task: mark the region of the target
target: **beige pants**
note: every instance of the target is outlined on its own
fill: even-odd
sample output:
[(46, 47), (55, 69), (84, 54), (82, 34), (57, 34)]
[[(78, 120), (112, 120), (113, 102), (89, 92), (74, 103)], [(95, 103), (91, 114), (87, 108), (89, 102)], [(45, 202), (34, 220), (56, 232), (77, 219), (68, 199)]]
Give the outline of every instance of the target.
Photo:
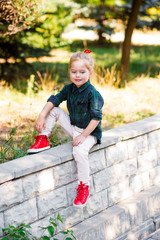
[[(73, 155), (75, 160), (77, 164), (78, 180), (83, 182), (84, 183), (89, 184), (89, 166), (88, 155), (89, 151), (92, 147), (94, 145), (97, 143), (97, 139), (95, 136), (89, 135), (85, 140), (83, 143), (73, 147)], [(46, 128), (44, 129), (43, 130), (41, 134), (44, 135), (49, 136), (56, 122), (59, 124), (64, 131), (66, 133), (73, 139), (82, 133), (84, 129), (71, 125), (69, 115), (59, 107), (54, 107), (50, 112), (46, 119)]]

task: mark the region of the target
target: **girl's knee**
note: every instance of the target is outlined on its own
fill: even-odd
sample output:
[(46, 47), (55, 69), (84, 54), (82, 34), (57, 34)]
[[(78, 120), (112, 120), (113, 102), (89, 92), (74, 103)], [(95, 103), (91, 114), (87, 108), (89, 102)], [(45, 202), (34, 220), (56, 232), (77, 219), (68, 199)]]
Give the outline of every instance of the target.
[(77, 156), (83, 156), (81, 157), (88, 156), (88, 152), (80, 145), (73, 147), (73, 155), (76, 159)]

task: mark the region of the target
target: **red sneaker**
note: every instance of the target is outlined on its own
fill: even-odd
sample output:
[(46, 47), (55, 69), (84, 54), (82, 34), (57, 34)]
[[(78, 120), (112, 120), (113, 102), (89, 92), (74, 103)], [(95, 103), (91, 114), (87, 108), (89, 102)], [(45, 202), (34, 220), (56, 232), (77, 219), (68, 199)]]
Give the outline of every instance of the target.
[(77, 207), (83, 207), (87, 204), (87, 200), (89, 196), (89, 186), (84, 184), (81, 182), (80, 183), (77, 190), (78, 194), (77, 192), (77, 196), (75, 200), (73, 205)]
[(35, 144), (33, 146), (32, 145), (28, 151), (27, 149), (27, 153), (37, 153), (41, 151), (46, 150), (50, 148), (49, 142), (47, 140), (47, 136), (43, 135), (37, 135), (39, 136), (34, 136), (34, 137), (36, 140)]

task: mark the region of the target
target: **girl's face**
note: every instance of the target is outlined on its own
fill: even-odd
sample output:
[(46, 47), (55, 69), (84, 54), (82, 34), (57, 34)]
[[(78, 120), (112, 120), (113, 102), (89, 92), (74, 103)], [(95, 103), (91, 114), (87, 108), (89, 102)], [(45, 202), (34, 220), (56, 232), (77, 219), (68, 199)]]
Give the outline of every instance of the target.
[(70, 78), (71, 82), (75, 84), (78, 88), (80, 87), (88, 81), (91, 74), (91, 73), (85, 65), (83, 60), (79, 59), (79, 60), (74, 61), (71, 63), (70, 74)]

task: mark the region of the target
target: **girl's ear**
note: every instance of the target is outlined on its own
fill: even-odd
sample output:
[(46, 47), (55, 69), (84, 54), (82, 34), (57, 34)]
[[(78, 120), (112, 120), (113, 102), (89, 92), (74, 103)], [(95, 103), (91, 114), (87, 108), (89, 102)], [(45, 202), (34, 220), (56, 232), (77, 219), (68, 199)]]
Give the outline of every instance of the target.
[(89, 74), (89, 76), (92, 76), (93, 70), (91, 70)]

